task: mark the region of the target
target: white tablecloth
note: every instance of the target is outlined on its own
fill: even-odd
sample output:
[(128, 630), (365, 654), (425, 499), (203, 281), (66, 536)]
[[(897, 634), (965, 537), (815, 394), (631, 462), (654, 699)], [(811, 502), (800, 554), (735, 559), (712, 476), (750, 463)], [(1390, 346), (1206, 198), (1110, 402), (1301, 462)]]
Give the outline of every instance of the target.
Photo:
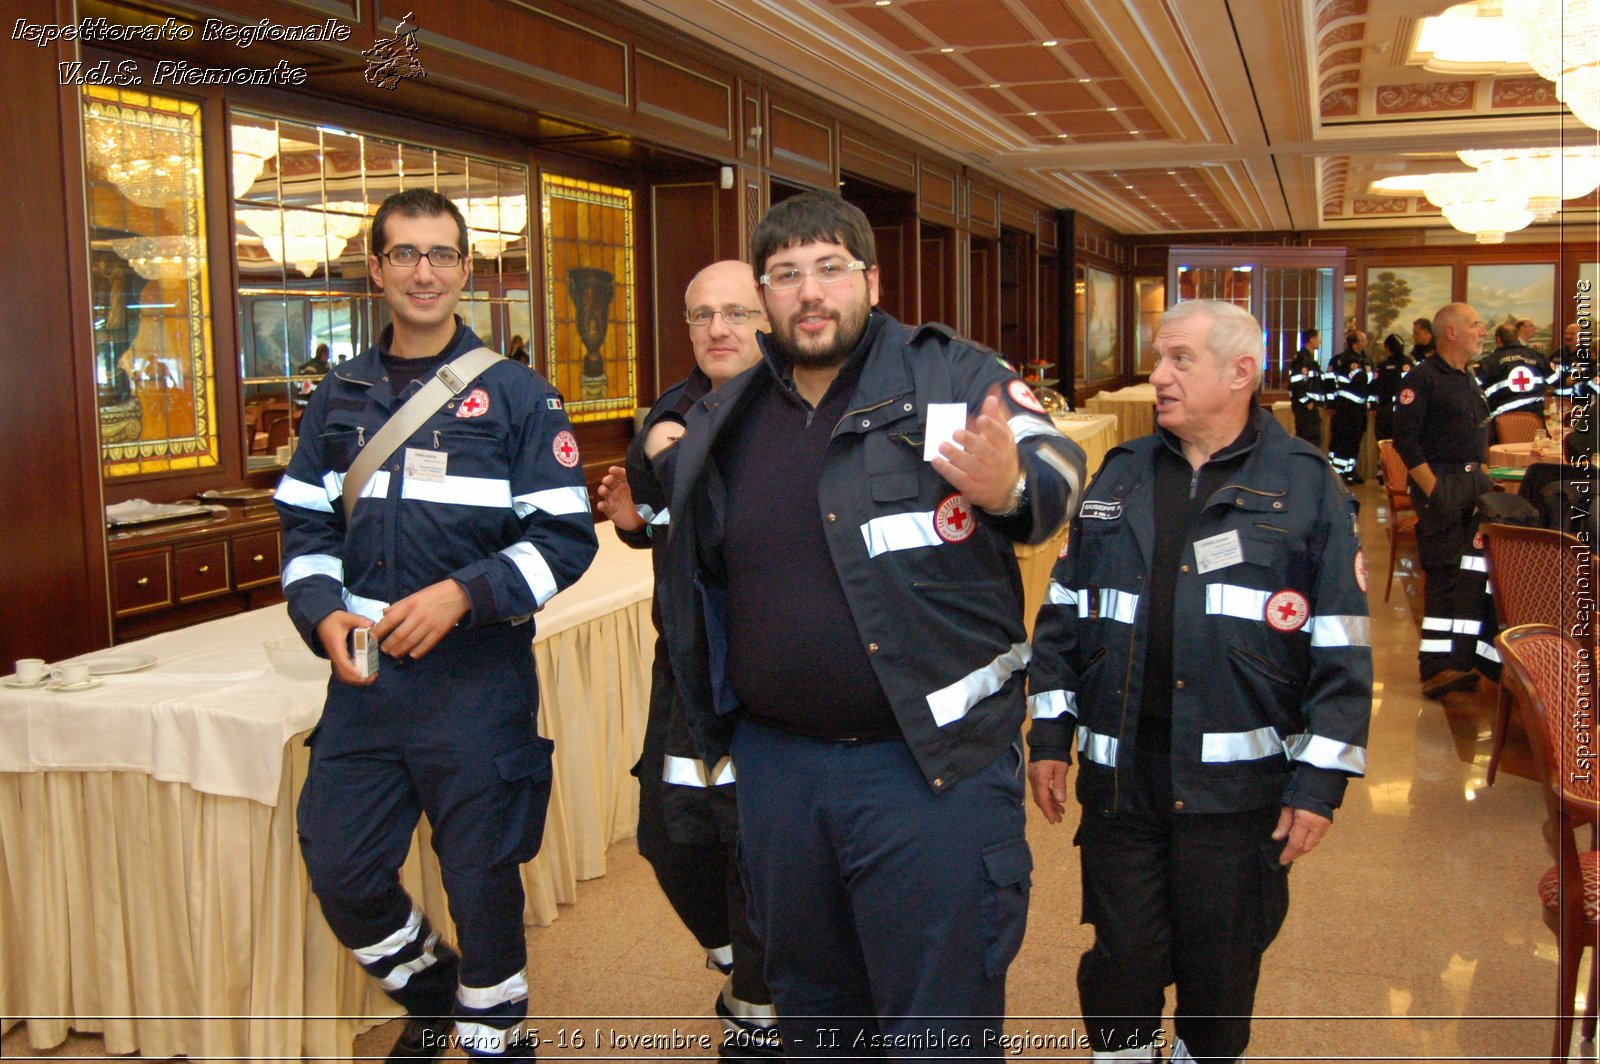
[(1124, 442), (1151, 433), (1154, 427), (1155, 388), (1147, 382), (1129, 386), (1115, 391), (1098, 393), (1087, 400), (1085, 405), (1090, 412), (1117, 415), (1120, 428), (1119, 442)]
[[(309, 893), (294, 831), (294, 801), (303, 782), (307, 753), (299, 738), (320, 713), (322, 684), (287, 680), (267, 668), (259, 640), (292, 630), (281, 605), (118, 647), (115, 654), (156, 653), (161, 660), (148, 672), (106, 677), (106, 685), (77, 695), (0, 690), (0, 880), (0, 1029), (27, 1020), (29, 1045), (43, 1050), (61, 1043), (68, 1029), (104, 1033), (108, 1053), (247, 1059), (348, 1058), (354, 1034), (397, 1011), (335, 942)], [(543, 848), (523, 869), (529, 923), (549, 923), (575, 896), (576, 881), (604, 874), (606, 847), (634, 832), (638, 790), (628, 771), (642, 742), (654, 635), (649, 616), (650, 552), (629, 550), (603, 525), (600, 556), (587, 575), (541, 612), (534, 652), (540, 675), (540, 731), (556, 741), (554, 782)], [(424, 822), (401, 878), (447, 937), (454, 934)]]

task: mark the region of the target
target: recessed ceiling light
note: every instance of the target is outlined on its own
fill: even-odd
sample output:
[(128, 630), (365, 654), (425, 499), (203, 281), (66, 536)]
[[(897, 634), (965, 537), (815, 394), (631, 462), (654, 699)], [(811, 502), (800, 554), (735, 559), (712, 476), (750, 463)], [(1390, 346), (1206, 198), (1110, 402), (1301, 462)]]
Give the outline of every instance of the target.
[(1059, 133), (1055, 135), (1059, 139), (1065, 139), (1069, 137), (1069, 134), (1065, 133)]
[(955, 49), (952, 47), (942, 47), (938, 50), (942, 53), (952, 53)]
[(1086, 84), (1091, 83), (1092, 79), (1087, 77), (1077, 79), (1077, 82), (1081, 84)]
[(998, 89), (1001, 87), (1000, 83), (991, 83), (986, 86), (990, 89)]
[(890, 6), (892, 0), (875, 0), (875, 6), (883, 7)]
[(1053, 47), (1058, 45), (1058, 41), (1053, 39), (1042, 41), (1042, 46), (1047, 47)]
[(1036, 111), (1030, 111), (1025, 114), (1030, 117), (1036, 117), (1039, 113)]
[(1109, 113), (1116, 112), (1120, 109), (1115, 106), (1109, 106), (1104, 109)]

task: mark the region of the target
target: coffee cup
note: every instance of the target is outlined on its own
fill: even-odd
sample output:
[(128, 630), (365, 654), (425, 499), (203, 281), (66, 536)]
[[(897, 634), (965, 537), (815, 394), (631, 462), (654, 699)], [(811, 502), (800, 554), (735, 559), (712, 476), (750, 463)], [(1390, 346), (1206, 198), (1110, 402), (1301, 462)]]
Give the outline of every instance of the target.
[(66, 686), (73, 686), (89, 682), (91, 675), (89, 663), (71, 663), (57, 666), (51, 673), (57, 683)]
[(36, 684), (47, 678), (49, 665), (44, 659), (34, 658), (26, 658), (15, 661), (14, 669), (16, 682), (28, 684)]

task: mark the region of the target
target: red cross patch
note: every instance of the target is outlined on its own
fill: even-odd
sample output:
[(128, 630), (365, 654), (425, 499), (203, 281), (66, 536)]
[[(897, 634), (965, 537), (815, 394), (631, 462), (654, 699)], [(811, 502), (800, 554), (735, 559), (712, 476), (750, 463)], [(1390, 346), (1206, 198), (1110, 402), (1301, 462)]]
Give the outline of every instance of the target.
[(1358, 549), (1354, 562), (1354, 573), (1357, 584), (1363, 594), (1367, 592), (1368, 576), (1367, 565), (1364, 558), (1364, 552)]
[(575, 467), (580, 460), (579, 450), (574, 436), (570, 431), (564, 430), (556, 435), (553, 442), (553, 452), (556, 459), (563, 466), (569, 468)]
[(1508, 381), (1512, 390), (1519, 393), (1527, 392), (1533, 389), (1538, 381), (1536, 377), (1526, 366), (1518, 366), (1509, 374)]
[(481, 388), (475, 388), (464, 398), (460, 402), (454, 415), (459, 418), (474, 418), (486, 414), (490, 408), (490, 400), (485, 390)]
[(963, 541), (971, 536), (976, 527), (976, 519), (968, 502), (960, 493), (948, 495), (939, 505), (934, 515), (935, 532), (946, 542), (955, 543)]
[(1416, 398), (1414, 390), (1410, 388), (1403, 388), (1399, 395), (1399, 402), (1403, 405), (1410, 405)]
[(1007, 392), (1012, 401), (1024, 408), (1041, 414), (1045, 413), (1044, 408), (1028, 385), (1020, 379), (1014, 379), (1007, 384)]
[(1481, 530), (1475, 533), (1472, 543), (1475, 550), (1482, 551), (1484, 547), (1483, 535)]
[(1272, 595), (1267, 601), (1264, 619), (1274, 630), (1282, 632), (1291, 632), (1300, 630), (1309, 620), (1309, 605), (1305, 596), (1300, 592), (1290, 589), (1283, 589)]

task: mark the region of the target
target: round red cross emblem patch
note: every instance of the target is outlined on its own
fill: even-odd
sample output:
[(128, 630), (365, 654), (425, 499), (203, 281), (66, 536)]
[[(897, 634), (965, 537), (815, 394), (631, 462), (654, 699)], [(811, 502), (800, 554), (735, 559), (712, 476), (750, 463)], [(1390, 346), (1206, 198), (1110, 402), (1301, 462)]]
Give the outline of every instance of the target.
[(1403, 405), (1410, 405), (1416, 398), (1414, 390), (1410, 388), (1403, 388), (1399, 395), (1399, 402)]
[(580, 460), (579, 450), (574, 436), (570, 431), (564, 430), (556, 435), (553, 442), (553, 452), (556, 459), (563, 466), (569, 468), (575, 467)]
[(1482, 551), (1484, 547), (1483, 535), (1481, 530), (1474, 534), (1473, 543), (1473, 547), (1475, 550)]
[(457, 418), (473, 418), (481, 416), (487, 413), (490, 407), (490, 400), (485, 390), (481, 388), (474, 388), (459, 404), (456, 411)]
[(961, 494), (951, 494), (940, 503), (934, 514), (934, 523), (936, 532), (944, 542), (955, 543), (960, 542), (970, 537), (976, 527), (976, 519), (968, 502)]
[(1519, 393), (1528, 392), (1534, 388), (1536, 381), (1535, 375), (1525, 366), (1517, 366), (1509, 375), (1509, 383), (1512, 390)]
[(1012, 401), (1024, 408), (1039, 413), (1045, 413), (1044, 409), (1031, 389), (1025, 382), (1014, 378), (1007, 386), (1007, 392)]
[(1275, 631), (1286, 632), (1298, 631), (1309, 621), (1309, 605), (1305, 596), (1299, 592), (1291, 589), (1285, 589), (1277, 592), (1268, 599), (1265, 610), (1265, 620)]
[(1363, 551), (1358, 549), (1354, 562), (1354, 573), (1357, 584), (1362, 593), (1366, 593), (1368, 584), (1368, 572)]

